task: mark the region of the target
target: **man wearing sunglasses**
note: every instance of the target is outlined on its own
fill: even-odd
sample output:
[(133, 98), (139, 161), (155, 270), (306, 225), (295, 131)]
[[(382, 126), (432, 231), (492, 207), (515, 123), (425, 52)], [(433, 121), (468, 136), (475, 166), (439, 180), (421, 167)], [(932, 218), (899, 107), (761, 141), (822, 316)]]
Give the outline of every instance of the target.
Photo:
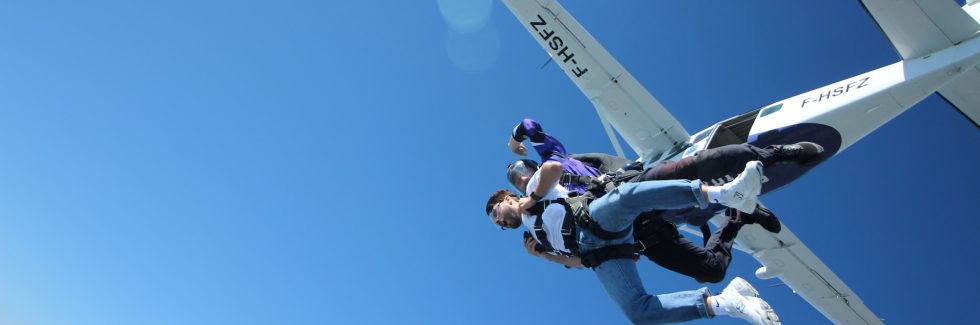
[[(757, 195), (761, 192), (762, 166), (757, 160), (746, 164), (744, 170), (732, 181), (721, 186), (707, 186), (696, 180), (647, 181), (623, 183), (587, 204), (575, 207), (567, 189), (557, 183), (563, 171), (558, 163), (545, 163), (529, 179), (526, 189), (529, 197), (519, 198), (508, 190), (498, 190), (492, 194), (486, 205), (486, 212), (494, 224), (504, 228), (514, 229), (523, 224), (542, 233), (538, 240), (551, 245), (553, 250), (567, 256), (578, 255), (582, 264), (593, 269), (612, 299), (617, 303), (632, 322), (648, 324), (684, 321), (724, 314), (744, 319), (754, 324), (778, 324), (778, 318), (766, 302), (757, 297), (758, 293), (745, 280), (737, 279), (720, 295), (710, 296), (705, 289), (652, 296), (646, 293), (640, 281), (633, 258), (635, 254), (632, 227), (636, 218), (643, 213), (652, 210), (665, 210), (692, 207), (705, 208), (712, 202), (750, 213), (755, 210)], [(536, 190), (545, 187), (546, 191)]]

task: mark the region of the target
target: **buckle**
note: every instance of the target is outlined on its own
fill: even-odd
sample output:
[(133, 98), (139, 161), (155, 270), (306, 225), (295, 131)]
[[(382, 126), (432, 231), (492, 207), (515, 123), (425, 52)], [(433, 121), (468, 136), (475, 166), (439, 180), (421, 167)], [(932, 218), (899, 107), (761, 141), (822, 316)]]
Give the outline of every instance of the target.
[(636, 246), (638, 252), (642, 252), (646, 250), (647, 248), (645, 244), (644, 244), (642, 240), (637, 240), (634, 246)]

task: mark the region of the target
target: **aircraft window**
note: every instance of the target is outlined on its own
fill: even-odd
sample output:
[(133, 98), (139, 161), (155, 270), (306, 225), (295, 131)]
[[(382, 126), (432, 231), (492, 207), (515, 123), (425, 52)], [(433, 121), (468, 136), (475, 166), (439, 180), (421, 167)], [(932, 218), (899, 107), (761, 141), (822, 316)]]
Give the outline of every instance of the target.
[(759, 118), (763, 117), (776, 112), (780, 110), (782, 108), (782, 104), (781, 103), (769, 107), (762, 110), (761, 114), (760, 112)]

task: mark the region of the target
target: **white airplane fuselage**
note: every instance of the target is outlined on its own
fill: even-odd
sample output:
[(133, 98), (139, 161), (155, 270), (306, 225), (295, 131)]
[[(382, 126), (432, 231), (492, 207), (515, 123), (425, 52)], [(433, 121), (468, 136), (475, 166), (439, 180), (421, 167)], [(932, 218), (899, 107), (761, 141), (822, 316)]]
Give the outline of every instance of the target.
[[(786, 144), (805, 141), (818, 143), (825, 148), (824, 159), (828, 158), (844, 150), (961, 75), (980, 64), (980, 38), (975, 38), (966, 42), (917, 59), (902, 61), (819, 88), (775, 103), (741, 116), (752, 125), (745, 142), (761, 147), (772, 144)], [(771, 191), (788, 183), (804, 174), (810, 168), (778, 168), (773, 170), (767, 169), (767, 182), (763, 192)], [(690, 144), (681, 155), (673, 155), (671, 160), (689, 156), (708, 147), (713, 137), (710, 133), (726, 122), (722, 122), (691, 136)]]

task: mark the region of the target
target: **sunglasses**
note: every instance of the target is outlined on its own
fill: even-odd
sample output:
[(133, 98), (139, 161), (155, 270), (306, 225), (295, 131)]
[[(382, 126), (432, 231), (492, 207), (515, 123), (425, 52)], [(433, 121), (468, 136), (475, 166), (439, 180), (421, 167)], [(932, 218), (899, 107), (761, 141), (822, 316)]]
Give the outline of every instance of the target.
[(489, 214), (488, 214), (496, 228), (498, 228), (501, 230), (506, 230), (506, 228), (502, 225), (502, 221), (498, 223), (497, 211), (499, 207), (502, 202), (497, 202), (492, 209)]

